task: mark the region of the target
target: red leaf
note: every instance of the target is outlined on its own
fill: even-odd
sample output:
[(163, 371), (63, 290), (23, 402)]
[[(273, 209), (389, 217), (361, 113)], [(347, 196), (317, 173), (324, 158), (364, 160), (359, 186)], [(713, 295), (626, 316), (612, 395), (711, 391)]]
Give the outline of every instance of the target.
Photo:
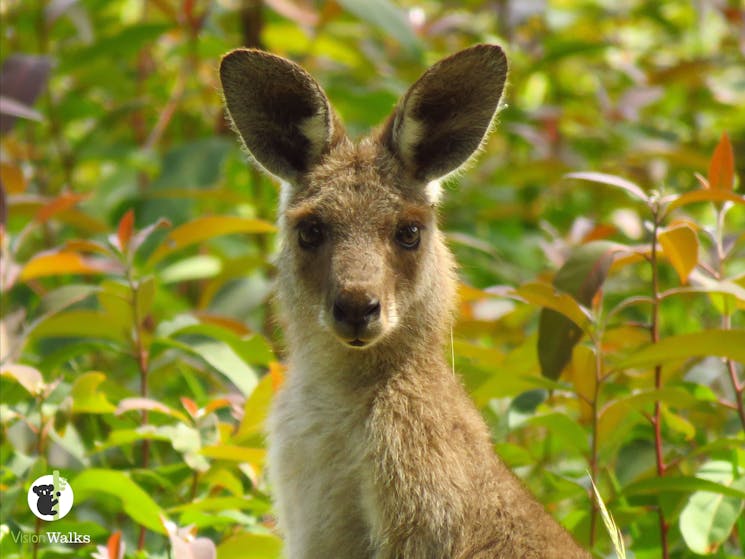
[(121, 541), (121, 531), (117, 531), (112, 534), (108, 540), (107, 545), (107, 550), (109, 559), (119, 559), (120, 555)]
[(714, 190), (718, 190), (733, 191), (734, 185), (734, 156), (732, 146), (726, 132), (724, 132), (712, 156), (709, 167), (708, 177), (709, 187)]
[(198, 415), (199, 409), (197, 405), (194, 401), (189, 398), (185, 397), (181, 397), (180, 399), (183, 406), (192, 417), (196, 417)]
[(83, 194), (78, 194), (67, 192), (61, 194), (40, 208), (35, 217), (36, 221), (43, 223), (50, 219), (51, 217), (72, 207), (82, 200), (86, 198), (87, 196)]
[(117, 235), (119, 245), (119, 249), (123, 252), (127, 249), (130, 240), (132, 236), (134, 225), (134, 211), (130, 208), (121, 219), (118, 226)]

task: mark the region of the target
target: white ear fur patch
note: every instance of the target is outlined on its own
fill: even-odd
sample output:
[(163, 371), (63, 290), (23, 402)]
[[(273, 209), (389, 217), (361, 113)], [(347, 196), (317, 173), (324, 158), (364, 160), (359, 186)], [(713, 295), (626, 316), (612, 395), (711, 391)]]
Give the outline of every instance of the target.
[(333, 136), (333, 121), (329, 116), (330, 110), (325, 101), (317, 113), (303, 120), (298, 126), (302, 134), (307, 138), (311, 145), (310, 152), (310, 160), (317, 160), (321, 155), (330, 138)]
[(429, 181), (425, 187), (425, 191), (428, 201), (433, 205), (437, 205), (441, 199), (442, 191), (442, 187), (440, 179)]
[(399, 122), (395, 123), (394, 130), (394, 141), (398, 147), (399, 155), (405, 163), (412, 163), (415, 156), (415, 147), (422, 139), (424, 132), (424, 125), (409, 114), (408, 107), (416, 106), (416, 98), (413, 96), (407, 100), (402, 112), (397, 118), (401, 118)]

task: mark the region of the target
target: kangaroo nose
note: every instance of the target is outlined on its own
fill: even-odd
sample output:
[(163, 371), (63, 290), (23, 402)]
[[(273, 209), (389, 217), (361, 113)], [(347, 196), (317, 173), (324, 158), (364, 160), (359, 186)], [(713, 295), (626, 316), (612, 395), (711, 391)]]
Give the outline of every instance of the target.
[(362, 327), (379, 318), (381, 309), (379, 299), (373, 296), (366, 294), (343, 293), (336, 297), (333, 307), (333, 316), (336, 321), (347, 324), (355, 328)]

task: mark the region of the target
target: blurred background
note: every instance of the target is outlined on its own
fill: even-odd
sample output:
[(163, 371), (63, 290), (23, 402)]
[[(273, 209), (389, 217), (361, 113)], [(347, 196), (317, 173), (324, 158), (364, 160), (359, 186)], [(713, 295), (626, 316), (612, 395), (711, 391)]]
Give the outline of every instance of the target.
[[(541, 302), (493, 294), (533, 281), (549, 281), (574, 248), (597, 239), (635, 248), (650, 242), (653, 217), (644, 200), (631, 200), (623, 190), (564, 177), (569, 172), (599, 171), (634, 181), (652, 201), (693, 191), (723, 174), (731, 192), (745, 165), (745, 15), (739, 0), (660, 1), (506, 0), (435, 1), (343, 0), (2, 0), (0, 131), (2, 321), (0, 335), (2, 405), (0, 554), (4, 557), (213, 557), (280, 557), (263, 466), (262, 418), (283, 373), (281, 335), (272, 317), (270, 301), (277, 185), (250, 167), (224, 117), (216, 74), (221, 54), (240, 45), (265, 49), (299, 62), (321, 83), (352, 136), (361, 137), (385, 118), (409, 85), (434, 61), (478, 42), (502, 44), (510, 61), (509, 84), (495, 131), (475, 165), (446, 187), (441, 220), (460, 265), (463, 304), (452, 347), (457, 368), (493, 430), (495, 447), (553, 513), (601, 558), (613, 548), (590, 499), (586, 470), (591, 469), (634, 557), (733, 557), (745, 552), (744, 471), (741, 365), (714, 357), (674, 362), (659, 375), (650, 364), (584, 375), (576, 357), (560, 377), (542, 381), (535, 347)], [(639, 297), (688, 284), (672, 255), (689, 256), (716, 281), (731, 280), (730, 301), (705, 295), (672, 298), (655, 311), (662, 337), (716, 329), (742, 329), (745, 212), (734, 194), (715, 203), (683, 205), (660, 226), (685, 228), (697, 241), (666, 249), (666, 262), (654, 273), (648, 251), (627, 266), (612, 271), (602, 293), (583, 303), (604, 326), (587, 352), (628, 352), (649, 340), (649, 307), (624, 307), (623, 326), (600, 320), (609, 307)], [(35, 543), (14, 536), (46, 531), (26, 507), (26, 493), (33, 479), (60, 469), (75, 491), (76, 505), (53, 529), (91, 534), (89, 545)], [(725, 487), (696, 505), (697, 478)], [(641, 387), (663, 387), (669, 391), (628, 403)], [(725, 156), (712, 155), (727, 133)], [(663, 473), (686, 481), (662, 483)], [(657, 434), (650, 416), (665, 424)]]

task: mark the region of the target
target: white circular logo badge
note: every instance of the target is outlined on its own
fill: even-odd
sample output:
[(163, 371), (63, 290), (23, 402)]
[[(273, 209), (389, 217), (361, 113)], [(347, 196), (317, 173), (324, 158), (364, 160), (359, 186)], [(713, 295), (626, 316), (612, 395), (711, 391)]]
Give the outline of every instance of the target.
[(35, 516), (46, 521), (52, 521), (60, 519), (66, 516), (72, 508), (74, 497), (73, 491), (66, 479), (60, 476), (58, 470), (52, 475), (45, 475), (38, 478), (32, 483), (27, 495), (28, 506)]

